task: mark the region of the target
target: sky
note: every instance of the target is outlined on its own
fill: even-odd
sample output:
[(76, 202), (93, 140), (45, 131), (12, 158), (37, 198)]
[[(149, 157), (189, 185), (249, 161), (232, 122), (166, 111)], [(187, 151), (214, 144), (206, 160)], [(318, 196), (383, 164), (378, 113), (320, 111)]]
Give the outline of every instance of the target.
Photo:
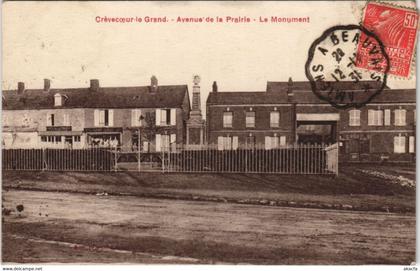
[[(100, 86), (126, 86), (149, 85), (152, 74), (157, 77), (160, 85), (188, 84), (191, 94), (193, 75), (201, 76), (202, 103), (204, 104), (213, 82), (217, 81), (220, 91), (265, 91), (267, 81), (287, 81), (291, 76), (294, 81), (306, 80), (304, 69), (308, 51), (312, 42), (331, 26), (347, 24), (358, 24), (362, 18), (363, 1), (313, 1), (309, 2), (194, 2), (40, 2), (3, 2), (3, 64), (2, 89), (15, 89), (18, 81), (25, 82), (26, 88), (42, 88), (44, 78), (51, 79), (52, 88), (75, 87), (88, 87), (90, 78), (100, 79)], [(249, 17), (252, 21), (248, 23), (178, 23), (170, 21), (166, 23), (98, 23), (94, 20), (98, 17), (166, 17), (170, 20), (179, 17)], [(285, 17), (309, 17), (309, 23), (259, 23), (259, 16), (268, 18), (272, 16)], [(399, 79), (390, 77), (387, 84), (392, 88), (415, 88), (415, 80)]]

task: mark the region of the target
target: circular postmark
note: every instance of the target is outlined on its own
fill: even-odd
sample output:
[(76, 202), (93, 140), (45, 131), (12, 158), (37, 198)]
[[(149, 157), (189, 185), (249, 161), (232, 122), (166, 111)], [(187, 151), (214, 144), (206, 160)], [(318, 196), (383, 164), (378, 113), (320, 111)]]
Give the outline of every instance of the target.
[(323, 100), (328, 102), (333, 106), (340, 109), (352, 108), (360, 108), (370, 101), (383, 90), (386, 85), (387, 76), (390, 66), (389, 58), (381, 41), (374, 33), (359, 25), (342, 25), (329, 28), (317, 39), (313, 42), (309, 50), (308, 58), (305, 67), (305, 72), (307, 77), (310, 82), (312, 90), (316, 96)]

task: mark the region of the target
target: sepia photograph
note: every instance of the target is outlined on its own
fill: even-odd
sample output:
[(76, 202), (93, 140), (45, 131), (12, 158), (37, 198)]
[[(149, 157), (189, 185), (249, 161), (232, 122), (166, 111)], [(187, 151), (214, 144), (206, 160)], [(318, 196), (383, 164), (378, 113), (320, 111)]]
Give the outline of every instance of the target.
[(416, 270), (416, 58), (418, 15), (415, 1), (196, 1), (122, 1), (4, 1), (2, 5), (2, 41), (1, 180), (2, 186), (1, 262), (4, 270), (20, 271), (36, 266), (58, 270), (59, 266), (125, 264), (121, 268), (142, 265), (212, 265), (305, 266), (342, 265), (372, 268), (387, 265), (399, 267), (393, 270)]

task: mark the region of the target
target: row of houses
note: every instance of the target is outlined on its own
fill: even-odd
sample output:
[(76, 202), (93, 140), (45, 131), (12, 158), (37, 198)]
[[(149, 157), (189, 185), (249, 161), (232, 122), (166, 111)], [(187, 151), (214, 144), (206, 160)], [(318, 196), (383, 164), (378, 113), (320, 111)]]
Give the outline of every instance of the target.
[[(413, 161), (415, 156), (416, 98), (415, 89), (392, 89), (386, 88), (367, 105), (359, 109), (337, 109), (316, 97), (312, 92), (309, 82), (296, 82), (291, 79), (287, 82), (268, 82), (266, 91), (250, 92), (219, 92), (215, 81), (206, 102), (206, 119), (202, 117), (200, 90), (200, 77), (194, 77), (191, 103), (187, 85), (160, 86), (156, 77), (152, 76), (150, 86), (128, 87), (101, 87), (98, 80), (92, 79), (88, 88), (66, 89), (53, 89), (49, 80), (44, 79), (44, 89), (25, 89), (24, 83), (19, 83), (16, 90), (3, 91), (3, 148), (70, 148), (75, 149), (95, 147), (114, 147), (124, 151), (159, 152), (164, 149), (178, 148), (199, 149), (210, 145), (222, 150), (231, 150), (245, 148), (255, 148), (274, 149), (298, 143), (321, 144), (339, 143), (340, 159), (346, 161)], [(339, 88), (356, 91), (349, 82), (341, 82)], [(374, 87), (375, 82), (365, 82)]]

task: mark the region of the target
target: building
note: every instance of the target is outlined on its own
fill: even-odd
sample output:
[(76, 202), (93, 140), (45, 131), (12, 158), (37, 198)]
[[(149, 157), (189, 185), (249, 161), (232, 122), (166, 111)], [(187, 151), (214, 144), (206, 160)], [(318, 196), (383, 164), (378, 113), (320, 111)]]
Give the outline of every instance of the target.
[(98, 79), (91, 79), (89, 88), (59, 89), (51, 88), (49, 79), (44, 79), (44, 89), (25, 89), (24, 83), (18, 83), (18, 90), (3, 91), (3, 148), (66, 148), (77, 149), (93, 147), (113, 147), (131, 151), (142, 150), (148, 152), (160, 151), (170, 146), (183, 145), (186, 139), (186, 122), (189, 116), (190, 108), (190, 103), (187, 85), (181, 85), (159, 86), (157, 79), (153, 75), (150, 86), (128, 87), (100, 87)]
[[(218, 149), (259, 148), (271, 149), (297, 143), (322, 144), (328, 144), (338, 142), (340, 147), (340, 161), (380, 161), (384, 160), (403, 161), (413, 161), (415, 157), (416, 89), (392, 89), (386, 88), (367, 105), (359, 109), (338, 109), (321, 100), (313, 94), (309, 82), (294, 82), (290, 78), (288, 82), (268, 82), (266, 92), (219, 92), (215, 83), (206, 103), (207, 140), (209, 144), (217, 145)], [(350, 82), (342, 82), (341, 88), (348, 89), (352, 86)], [(375, 82), (366, 82), (366, 84), (375, 84)]]

